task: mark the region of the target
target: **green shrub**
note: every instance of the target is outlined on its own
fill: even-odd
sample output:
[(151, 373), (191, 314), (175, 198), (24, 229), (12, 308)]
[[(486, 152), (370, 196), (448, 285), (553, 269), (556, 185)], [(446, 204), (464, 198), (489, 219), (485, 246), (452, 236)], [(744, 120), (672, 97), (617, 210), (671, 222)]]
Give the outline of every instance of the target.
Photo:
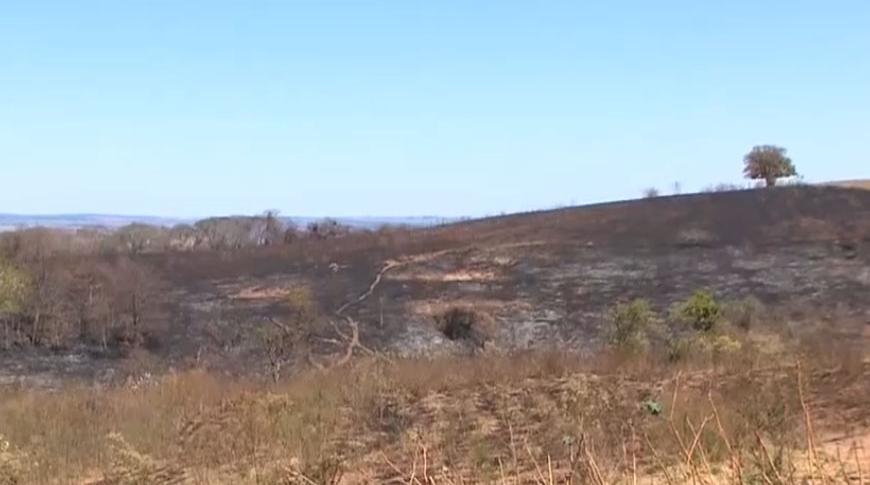
[(611, 313), (610, 322), (609, 343), (616, 347), (631, 350), (638, 350), (647, 347), (647, 335), (655, 319), (655, 315), (648, 301), (641, 299), (636, 299), (630, 302), (618, 304)]
[(14, 314), (21, 311), (30, 291), (31, 282), (29, 276), (24, 272), (0, 258), (0, 314)]
[(701, 332), (710, 332), (714, 330), (717, 324), (721, 320), (723, 312), (721, 305), (717, 302), (711, 293), (703, 290), (697, 291), (679, 307), (679, 316), (696, 331)]

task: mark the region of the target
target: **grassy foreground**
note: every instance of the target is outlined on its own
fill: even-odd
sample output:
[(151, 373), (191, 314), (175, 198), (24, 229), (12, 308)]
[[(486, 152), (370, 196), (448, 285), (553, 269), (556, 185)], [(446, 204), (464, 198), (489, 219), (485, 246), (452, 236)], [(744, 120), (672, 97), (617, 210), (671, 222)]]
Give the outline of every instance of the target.
[(870, 367), (860, 354), (812, 351), (772, 357), (750, 352), (726, 360), (670, 364), (647, 356), (630, 358), (606, 355), (587, 360), (570, 354), (534, 353), (434, 360), (359, 360), (346, 368), (302, 373), (276, 385), (258, 381), (233, 379), (196, 370), (116, 388), (71, 387), (60, 391), (3, 390), (0, 406), (0, 484), (57, 483), (142, 484), (259, 484), (386, 483), (429, 484), (490, 483), (506, 484), (718, 483), (740, 484), (865, 483), (870, 473), (867, 433), (870, 417)]

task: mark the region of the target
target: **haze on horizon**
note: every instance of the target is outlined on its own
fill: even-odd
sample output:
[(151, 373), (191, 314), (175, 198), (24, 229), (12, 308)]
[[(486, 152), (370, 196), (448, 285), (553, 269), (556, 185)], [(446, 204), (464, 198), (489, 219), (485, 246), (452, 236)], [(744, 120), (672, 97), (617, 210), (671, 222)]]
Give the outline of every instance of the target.
[(870, 129), (870, 4), (861, 1), (665, 2), (620, 1), (595, 6), (563, 1), (408, 2), (404, 1), (256, 2), (155, 0), (151, 1), (3, 2), (0, 13), (0, 214), (105, 213), (184, 217), (261, 212), (267, 208), (305, 216), (472, 216), (633, 197), (649, 186), (668, 192), (676, 181), (687, 191), (722, 182), (741, 183), (741, 158), (753, 145), (770, 143), (787, 147), (800, 173), (810, 181), (866, 178), (869, 164), (865, 139)]

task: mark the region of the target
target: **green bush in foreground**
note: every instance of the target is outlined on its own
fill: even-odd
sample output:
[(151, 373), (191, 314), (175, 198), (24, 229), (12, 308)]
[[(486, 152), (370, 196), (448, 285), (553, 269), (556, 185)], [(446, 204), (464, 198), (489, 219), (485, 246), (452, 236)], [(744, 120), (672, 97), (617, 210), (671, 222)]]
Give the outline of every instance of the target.
[(698, 290), (686, 301), (680, 305), (678, 313), (681, 318), (690, 325), (693, 330), (707, 333), (713, 331), (722, 318), (723, 311), (721, 305), (718, 303), (710, 292), (703, 290)]
[(610, 331), (609, 340), (610, 344), (618, 348), (635, 351), (644, 349), (648, 346), (647, 335), (656, 317), (648, 301), (641, 299), (636, 299), (630, 302), (618, 304), (612, 312), (610, 320)]

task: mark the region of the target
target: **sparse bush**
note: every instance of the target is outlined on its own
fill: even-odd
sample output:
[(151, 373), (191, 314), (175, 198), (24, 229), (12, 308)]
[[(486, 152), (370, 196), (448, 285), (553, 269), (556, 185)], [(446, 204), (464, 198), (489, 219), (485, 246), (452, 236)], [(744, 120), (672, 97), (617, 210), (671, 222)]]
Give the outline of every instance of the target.
[(316, 299), (310, 287), (302, 285), (296, 285), (289, 289), (285, 298), (285, 303), (288, 309), (291, 320), (297, 326), (304, 326), (312, 322), (317, 318), (319, 311)]
[(660, 196), (660, 193), (658, 189), (654, 187), (652, 187), (644, 189), (643, 194), (644, 198), (655, 198)]
[(294, 286), (288, 290), (285, 302), (288, 317), (282, 321), (271, 318), (268, 326), (262, 327), (259, 333), (260, 341), (267, 358), (272, 379), (276, 382), (280, 379), (282, 368), (298, 354), (303, 344), (313, 331), (319, 317), (319, 311), (314, 297), (310, 289), (306, 286)]
[(739, 351), (743, 348), (743, 344), (739, 340), (732, 336), (723, 334), (713, 337), (711, 341), (711, 348), (716, 356), (722, 356), (735, 353)]
[(703, 290), (698, 290), (691, 297), (679, 306), (678, 312), (678, 316), (694, 330), (700, 332), (710, 332), (714, 330), (717, 324), (722, 318), (722, 308), (711, 293)]
[(710, 193), (726, 192), (743, 190), (745, 188), (737, 184), (727, 183), (721, 183), (704, 188), (704, 192)]
[(724, 304), (722, 309), (723, 319), (736, 327), (746, 331), (757, 325), (762, 314), (765, 308), (763, 303), (755, 297), (747, 297), (745, 298), (731, 301)]
[(609, 341), (611, 345), (621, 349), (635, 351), (643, 349), (647, 346), (647, 333), (654, 322), (655, 316), (648, 301), (641, 299), (636, 299), (628, 303), (618, 304), (613, 310), (610, 317), (610, 330)]
[(697, 350), (696, 340), (696, 336), (690, 335), (673, 334), (667, 339), (665, 349), (667, 360), (671, 362), (681, 362), (688, 358), (691, 354)]
[(11, 263), (0, 258), (0, 322), (2, 326), (4, 346), (8, 347), (13, 341), (20, 340), (20, 335), (22, 314), (31, 292), (31, 277)]
[(13, 447), (1, 434), (0, 436), (0, 485), (18, 485), (24, 482), (24, 480), (28, 473), (28, 465), (26, 455)]
[(0, 315), (5, 314), (13, 314), (22, 311), (24, 303), (31, 287), (30, 279), (29, 275), (11, 263), (0, 258)]
[(677, 233), (676, 240), (678, 246), (687, 247), (699, 247), (708, 246), (715, 242), (716, 238), (711, 232), (703, 229), (695, 228), (682, 229)]
[(683, 361), (690, 357), (699, 358), (704, 362), (711, 360), (715, 363), (726, 357), (737, 353), (744, 349), (745, 337), (731, 331), (730, 321), (725, 318), (725, 306), (719, 303), (709, 291), (699, 290), (686, 300), (675, 305), (672, 311), (670, 332), (665, 341), (666, 354), (670, 362)]
[(310, 223), (307, 228), (310, 235), (317, 239), (329, 239), (346, 236), (351, 233), (351, 227), (340, 223), (336, 220), (327, 218), (321, 221)]
[(481, 319), (478, 313), (470, 309), (462, 307), (453, 307), (441, 314), (435, 316), (436, 323), (439, 329), (449, 340), (456, 341), (461, 341), (473, 344), (476, 347), (483, 347), (485, 342), (485, 338), (480, 328)]
[(742, 340), (732, 335), (724, 333), (719, 334), (701, 333), (673, 334), (666, 342), (665, 353), (668, 361), (673, 363), (691, 360), (701, 364), (717, 363), (744, 350), (744, 344)]

